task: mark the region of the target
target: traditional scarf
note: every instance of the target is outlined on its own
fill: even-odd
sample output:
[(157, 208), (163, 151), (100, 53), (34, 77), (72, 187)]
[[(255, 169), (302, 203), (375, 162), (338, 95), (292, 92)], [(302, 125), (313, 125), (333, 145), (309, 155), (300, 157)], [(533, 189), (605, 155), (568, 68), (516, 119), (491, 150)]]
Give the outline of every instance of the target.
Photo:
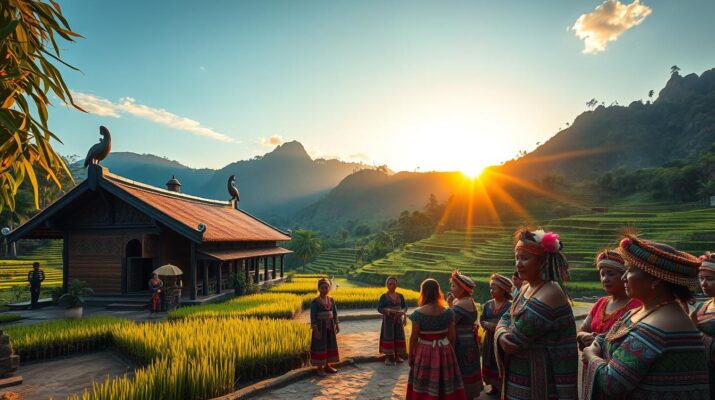
[(545, 232), (542, 228), (532, 232), (525, 229), (517, 232), (518, 240), (514, 250), (524, 250), (537, 256), (543, 256), (545, 259), (545, 265), (542, 272), (544, 280), (551, 280), (559, 283), (568, 282), (570, 278), (568, 270), (569, 266), (568, 262), (562, 251), (563, 247), (563, 243), (559, 240), (560, 235), (553, 232)]
[(494, 283), (498, 287), (502, 289), (508, 295), (512, 294), (513, 286), (513, 282), (508, 278), (504, 276), (497, 273), (492, 273), (490, 277), (490, 283)]
[(699, 269), (700, 270), (705, 270), (713, 272), (715, 272), (715, 254), (711, 253), (712, 252), (708, 252), (704, 255), (699, 257), (698, 259), (701, 263)]
[(329, 279), (324, 277), (325, 278), (320, 278), (318, 281), (318, 287), (319, 289), (322, 284), (327, 284), (329, 288), (331, 287), (331, 283)]
[(397, 286), (399, 283), (398, 279), (394, 276), (388, 276), (385, 281), (385, 286), (387, 286), (387, 285), (390, 280), (394, 280)]
[(688, 253), (680, 251), (668, 245), (642, 239), (634, 234), (626, 234), (616, 251), (623, 257), (626, 265), (636, 267), (657, 278), (680, 286), (684, 286), (695, 291), (699, 285), (697, 276), (700, 265), (699, 259)]
[(476, 283), (471, 279), (465, 275), (461, 274), (458, 270), (454, 270), (451, 275), (451, 280), (471, 296), (473, 293), (475, 286), (476, 288)]
[(625, 262), (622, 256), (614, 250), (604, 250), (597, 255), (596, 259), (596, 263), (597, 269), (606, 268), (611, 268), (621, 272), (625, 274)]

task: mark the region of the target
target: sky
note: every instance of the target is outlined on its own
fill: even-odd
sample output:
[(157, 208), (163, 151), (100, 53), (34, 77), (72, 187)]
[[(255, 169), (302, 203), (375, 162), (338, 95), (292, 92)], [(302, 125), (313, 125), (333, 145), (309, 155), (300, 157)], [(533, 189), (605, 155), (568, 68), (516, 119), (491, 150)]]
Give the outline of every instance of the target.
[(510, 160), (521, 150), (531, 151), (584, 111), (589, 99), (626, 105), (664, 87), (672, 65), (679, 65), (682, 75), (715, 68), (715, 2), (710, 0), (482, 1), (363, 0), (357, 1), (205, 1), (72, 0), (58, 1), (73, 30), (85, 38), (62, 44), (62, 58), (82, 72), (62, 68), (64, 79), (87, 114), (56, 102), (50, 113), (50, 126), (64, 141), (56, 149), (62, 154), (84, 157), (89, 147), (98, 141), (98, 125), (106, 125), (113, 134), (113, 151), (149, 153), (175, 160), (189, 166), (215, 168), (268, 152), (284, 141), (299, 140), (313, 157), (335, 158), (375, 165), (387, 164), (394, 171), (461, 171), (475, 175), (484, 167)]

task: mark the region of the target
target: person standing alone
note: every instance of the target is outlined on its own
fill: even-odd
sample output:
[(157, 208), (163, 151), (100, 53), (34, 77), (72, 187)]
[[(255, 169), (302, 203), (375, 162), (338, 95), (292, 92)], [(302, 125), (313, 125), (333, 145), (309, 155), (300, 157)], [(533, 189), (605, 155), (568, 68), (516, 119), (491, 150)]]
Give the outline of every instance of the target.
[(33, 269), (28, 273), (28, 277), (27, 279), (30, 285), (31, 303), (31, 308), (34, 309), (38, 308), (39, 304), (39, 299), (41, 288), (41, 282), (45, 280), (44, 271), (40, 269), (40, 264), (37, 262), (33, 262)]

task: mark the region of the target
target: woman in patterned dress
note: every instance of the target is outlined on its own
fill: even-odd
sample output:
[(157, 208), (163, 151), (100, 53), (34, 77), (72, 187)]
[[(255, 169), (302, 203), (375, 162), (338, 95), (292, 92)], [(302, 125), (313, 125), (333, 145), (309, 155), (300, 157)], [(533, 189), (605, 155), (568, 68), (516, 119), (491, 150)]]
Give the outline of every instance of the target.
[(377, 311), (383, 315), (381, 329), (379, 345), (379, 352), (386, 355), (385, 365), (395, 365), (395, 362), (402, 363), (407, 357), (404, 327), (407, 308), (404, 296), (396, 291), (398, 284), (398, 280), (393, 276), (389, 276), (386, 281), (387, 292), (382, 294), (379, 300)]
[(339, 332), (339, 328), (337, 308), (333, 299), (328, 296), (330, 288), (330, 281), (326, 278), (321, 278), (318, 282), (318, 287), (319, 295), (312, 300), (310, 308), (312, 335), (310, 351), (311, 360), (311, 364), (318, 367), (318, 374), (323, 376), (327, 373), (335, 373), (338, 371), (329, 364), (339, 361), (339, 354), (336, 336)]
[(600, 298), (594, 305), (578, 331), (577, 338), (580, 350), (591, 345), (597, 335), (607, 332), (615, 322), (627, 311), (642, 306), (641, 300), (629, 298), (626, 294), (624, 284), (621, 278), (625, 272), (625, 266), (623, 258), (616, 252), (612, 250), (603, 250), (596, 258), (596, 265), (598, 269), (601, 283), (607, 296)]
[(448, 304), (454, 312), (456, 335), (454, 348), (468, 400), (478, 398), (483, 388), (481, 372), (480, 354), (476, 323), (478, 319), (476, 306), (471, 296), (476, 286), (473, 280), (455, 270), (450, 277), (450, 293), (447, 299)]
[(623, 277), (626, 292), (629, 296), (640, 300), (644, 306), (626, 312), (605, 335), (599, 335), (593, 343), (583, 351), (584, 377), (582, 384), (582, 399), (678, 399), (709, 400), (709, 390), (707, 365), (700, 333), (682, 307), (681, 303), (692, 303), (693, 295), (690, 290), (698, 286), (697, 274), (700, 261), (693, 256), (667, 245), (642, 239), (634, 234), (626, 234), (617, 251), (625, 260), (626, 272)]
[(466, 396), (463, 383), (453, 347), (456, 335), (454, 313), (448, 306), (443, 296), (438, 282), (433, 279), (427, 279), (421, 283), (419, 306), (410, 316), (412, 323), (412, 329), (409, 345), (409, 362), (410, 368), (406, 396), (406, 400), (466, 400)]
[(697, 327), (702, 333), (702, 339), (704, 344), (706, 357), (708, 361), (710, 389), (711, 399), (715, 399), (715, 255), (709, 252), (700, 257), (701, 264), (699, 268), (699, 282), (703, 293), (710, 298), (697, 306), (691, 317)]
[(482, 375), (486, 384), (490, 385), (490, 390), (485, 393), (498, 396), (501, 382), (501, 378), (497, 365), (494, 344), (494, 334), (497, 324), (503, 315), (511, 306), (513, 284), (511, 280), (504, 276), (499, 274), (493, 273), (490, 278), (490, 291), (491, 299), (484, 304), (483, 308), (483, 312), (480, 318), (480, 323), (486, 334), (484, 344), (482, 359)]
[(499, 369), (502, 376), (501, 393), (503, 399), (577, 399), (578, 355), (575, 322), (569, 298), (561, 286), (562, 282), (568, 281), (568, 264), (561, 250), (562, 246), (558, 234), (524, 228), (515, 232), (515, 255), (517, 272), (524, 281), (518, 297), (514, 301), (509, 311), (503, 315), (496, 328), (495, 339)]

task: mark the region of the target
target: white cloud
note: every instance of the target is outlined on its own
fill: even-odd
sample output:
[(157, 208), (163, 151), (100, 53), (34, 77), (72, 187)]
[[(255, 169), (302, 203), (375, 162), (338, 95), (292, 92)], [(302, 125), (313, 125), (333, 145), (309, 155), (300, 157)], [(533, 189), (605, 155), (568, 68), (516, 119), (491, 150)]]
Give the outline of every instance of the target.
[(263, 146), (270, 147), (274, 147), (280, 145), (284, 143), (284, 139), (282, 136), (278, 135), (273, 135), (267, 138), (261, 138), (259, 139), (259, 143)]
[(205, 137), (224, 142), (236, 142), (236, 140), (226, 135), (203, 126), (197, 121), (184, 117), (179, 116), (164, 109), (150, 107), (142, 104), (138, 104), (134, 98), (128, 97), (120, 98), (116, 104), (111, 101), (94, 95), (80, 92), (72, 92), (75, 102), (87, 112), (102, 116), (120, 117), (123, 114), (128, 114), (140, 118), (171, 128), (188, 132), (195, 135)]
[(608, 42), (617, 40), (619, 36), (629, 29), (642, 23), (645, 18), (652, 13), (652, 9), (649, 7), (640, 3), (640, 0), (635, 0), (630, 4), (626, 5), (617, 0), (606, 0), (601, 5), (597, 6), (593, 12), (581, 15), (571, 28), (580, 39), (584, 40), (584, 53), (589, 53), (593, 54), (607, 50), (606, 49)]
[(351, 154), (349, 157), (349, 159), (354, 160), (365, 162), (369, 162), (370, 161), (370, 157), (365, 153), (361, 152), (356, 152), (358, 153)]

